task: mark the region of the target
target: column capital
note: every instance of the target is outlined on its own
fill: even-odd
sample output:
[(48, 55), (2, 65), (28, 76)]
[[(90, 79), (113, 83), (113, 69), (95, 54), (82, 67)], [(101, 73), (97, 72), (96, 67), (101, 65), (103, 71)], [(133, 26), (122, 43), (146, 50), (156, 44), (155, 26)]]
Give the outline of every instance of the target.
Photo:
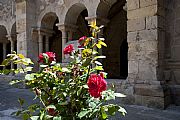
[(64, 31), (74, 31), (72, 32), (76, 31), (77, 27), (78, 29), (78, 26), (71, 24), (56, 24), (56, 26), (57, 26), (59, 30)]
[(98, 25), (102, 25), (106, 26), (110, 21), (109, 19), (101, 17), (94, 16), (92, 17), (88, 17), (84, 18), (88, 21), (89, 24), (94, 21), (96, 21), (97, 26)]
[(42, 28), (38, 27), (39, 28), (32, 28), (32, 32), (35, 33), (43, 35), (47, 35), (50, 36), (55, 32), (53, 30), (49, 29)]
[(10, 41), (14, 42), (15, 40), (16, 39), (12, 39), (16, 37), (16, 35), (6, 35), (7, 39)]

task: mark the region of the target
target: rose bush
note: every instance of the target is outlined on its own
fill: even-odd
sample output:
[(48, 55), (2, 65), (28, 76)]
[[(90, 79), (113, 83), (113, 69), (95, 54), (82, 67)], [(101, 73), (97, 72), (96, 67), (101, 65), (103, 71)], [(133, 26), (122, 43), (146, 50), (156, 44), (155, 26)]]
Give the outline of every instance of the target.
[[(125, 97), (124, 95), (119, 93), (115, 93), (112, 88), (108, 87), (105, 79), (107, 74), (105, 73), (102, 65), (98, 60), (106, 57), (100, 55), (97, 51), (103, 47), (101, 46), (107, 46), (105, 43), (103, 38), (97, 38), (97, 35), (101, 27), (97, 27), (94, 22), (91, 26), (92, 37), (83, 37), (79, 39), (79, 45), (82, 47), (75, 51), (73, 45), (71, 44), (65, 47), (63, 51), (64, 54), (71, 58), (67, 65), (60, 63), (56, 63), (55, 55), (56, 54), (52, 52), (40, 53), (39, 57), (40, 69), (38, 72), (32, 72), (32, 67), (33, 63), (30, 59), (26, 58), (21, 54), (13, 53), (9, 55), (7, 59), (3, 61), (2, 65), (8, 65), (12, 62), (19, 65), (18, 69), (13, 70), (9, 70), (9, 72), (21, 73), (25, 73), (25, 80), (20, 80), (12, 81), (11, 84), (14, 84), (20, 82), (24, 82), (34, 93), (36, 98), (40, 103), (32, 104), (27, 107), (23, 107), (23, 100), (19, 98), (19, 102), (22, 108), (14, 114), (21, 115), (24, 120), (30, 119), (33, 120), (77, 120), (81, 119), (84, 120), (86, 119), (91, 120), (96, 118), (100, 119), (108, 119), (109, 116), (115, 115), (116, 112), (120, 112), (124, 116), (126, 113), (125, 109), (120, 106), (116, 104), (111, 104), (106, 101), (113, 100), (117, 97)], [(3, 70), (0, 74), (4, 74), (8, 73), (7, 70)]]

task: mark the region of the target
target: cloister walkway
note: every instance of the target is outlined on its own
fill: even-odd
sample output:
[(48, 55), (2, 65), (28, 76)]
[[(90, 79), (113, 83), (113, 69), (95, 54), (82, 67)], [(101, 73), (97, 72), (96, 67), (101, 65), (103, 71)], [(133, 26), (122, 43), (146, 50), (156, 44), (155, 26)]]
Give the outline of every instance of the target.
[[(17, 110), (19, 106), (17, 100), (19, 98), (24, 98), (28, 104), (29, 103), (30, 103), (34, 96), (33, 95), (28, 89), (20, 88), (19, 89), (9, 85), (8, 83), (8, 79), (10, 79), (14, 76), (4, 77), (0, 76), (0, 120), (20, 120), (20, 118), (15, 117), (11, 115), (11, 113)], [(125, 117), (118, 115), (110, 119), (113, 120), (180, 120), (180, 106), (171, 106), (169, 107), (165, 110), (154, 109), (140, 106), (132, 105), (124, 105), (128, 113)]]

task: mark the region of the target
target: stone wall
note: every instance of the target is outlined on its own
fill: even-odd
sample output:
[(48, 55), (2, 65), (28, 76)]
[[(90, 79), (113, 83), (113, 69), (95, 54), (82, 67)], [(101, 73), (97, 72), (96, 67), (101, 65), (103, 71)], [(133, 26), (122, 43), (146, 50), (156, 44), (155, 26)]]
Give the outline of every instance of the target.
[(127, 26), (128, 32), (129, 56), (129, 72), (128, 79), (130, 84), (134, 86), (134, 91), (135, 103), (137, 104), (149, 106), (154, 106), (158, 107), (163, 108), (168, 104), (169, 104), (168, 95), (166, 94), (168, 90), (164, 86), (163, 73), (164, 60), (163, 56), (164, 50), (164, 29), (163, 22), (164, 14), (163, 1), (153, 0), (127, 0), (128, 18), (128, 22)]
[(0, 20), (4, 21), (2, 20), (7, 21), (9, 19), (14, 17), (15, 15), (15, 6), (14, 1), (10, 0), (1, 0), (0, 3)]

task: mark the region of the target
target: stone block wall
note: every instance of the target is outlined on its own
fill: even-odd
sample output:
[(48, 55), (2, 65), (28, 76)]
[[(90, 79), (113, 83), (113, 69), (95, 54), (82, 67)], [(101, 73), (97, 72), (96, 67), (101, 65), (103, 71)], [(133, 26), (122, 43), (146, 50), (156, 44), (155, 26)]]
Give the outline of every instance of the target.
[(155, 106), (160, 108), (164, 108), (169, 103), (168, 90), (164, 86), (164, 82), (162, 78), (163, 74), (164, 64), (164, 60), (163, 56), (164, 52), (164, 23), (163, 25), (164, 17), (164, 5), (163, 0), (127, 0), (127, 7), (128, 11), (127, 12), (128, 20), (127, 24), (128, 36), (129, 54), (128, 58), (129, 62), (129, 69), (128, 80), (133, 87), (134, 85), (134, 93), (135, 103), (138, 104), (148, 106)]

